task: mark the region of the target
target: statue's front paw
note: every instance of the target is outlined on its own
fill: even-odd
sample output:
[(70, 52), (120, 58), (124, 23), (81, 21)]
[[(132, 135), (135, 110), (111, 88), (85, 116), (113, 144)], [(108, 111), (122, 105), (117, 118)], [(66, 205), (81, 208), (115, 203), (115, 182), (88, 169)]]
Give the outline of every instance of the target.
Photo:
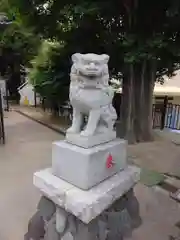
[(75, 127), (69, 127), (71, 128), (67, 129), (67, 133), (79, 133), (80, 131), (80, 129)]
[(80, 135), (84, 137), (92, 136), (94, 133), (95, 132), (85, 130), (83, 131), (82, 131)]

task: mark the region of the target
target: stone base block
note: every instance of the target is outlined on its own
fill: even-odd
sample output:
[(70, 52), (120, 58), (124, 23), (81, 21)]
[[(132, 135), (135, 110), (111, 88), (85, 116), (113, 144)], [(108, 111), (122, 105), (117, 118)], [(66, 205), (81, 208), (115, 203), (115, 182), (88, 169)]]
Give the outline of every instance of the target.
[(66, 134), (66, 138), (67, 142), (68, 142), (75, 145), (85, 148), (89, 148), (105, 143), (109, 142), (116, 139), (116, 132), (114, 131), (106, 131), (108, 132), (98, 133), (92, 136), (85, 137), (80, 135), (81, 134), (76, 134), (68, 133)]
[(139, 204), (133, 192), (133, 189), (131, 189), (100, 215), (89, 223), (87, 225), (74, 216), (66, 212), (44, 196), (41, 199), (38, 205), (37, 211), (34, 215), (30, 220), (28, 226), (28, 230), (25, 236), (24, 240), (79, 240), (116, 240), (131, 239), (133, 229), (138, 228), (141, 224), (141, 219), (139, 213)]
[(86, 224), (90, 223), (94, 219), (99, 216), (102, 212), (110, 207), (115, 201), (119, 199), (131, 189), (132, 189), (136, 182), (139, 181), (140, 176), (140, 172), (139, 168), (132, 166), (128, 166), (127, 168), (113, 176), (107, 179), (95, 187), (87, 191), (82, 190), (53, 175), (52, 173), (52, 169), (43, 170), (34, 174), (34, 185), (49, 199), (56, 204), (56, 206), (61, 208), (75, 216), (80, 220)]
[(127, 142), (123, 140), (115, 140), (108, 143), (103, 144), (87, 149), (73, 145), (65, 141), (61, 141), (53, 143), (52, 156), (52, 168), (53, 174), (78, 187), (82, 189), (87, 190), (94, 186), (98, 184), (107, 178), (115, 174), (126, 167), (127, 161)]

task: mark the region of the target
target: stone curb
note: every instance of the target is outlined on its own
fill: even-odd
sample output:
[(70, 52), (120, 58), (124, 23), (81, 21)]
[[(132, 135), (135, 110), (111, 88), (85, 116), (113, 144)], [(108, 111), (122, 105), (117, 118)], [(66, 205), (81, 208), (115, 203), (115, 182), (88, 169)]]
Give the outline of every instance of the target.
[(55, 127), (51, 125), (46, 123), (43, 121), (37, 119), (25, 113), (20, 110), (13, 110), (16, 112), (22, 115), (23, 116), (24, 116), (42, 125), (60, 134), (64, 136), (66, 135), (66, 131), (63, 130)]

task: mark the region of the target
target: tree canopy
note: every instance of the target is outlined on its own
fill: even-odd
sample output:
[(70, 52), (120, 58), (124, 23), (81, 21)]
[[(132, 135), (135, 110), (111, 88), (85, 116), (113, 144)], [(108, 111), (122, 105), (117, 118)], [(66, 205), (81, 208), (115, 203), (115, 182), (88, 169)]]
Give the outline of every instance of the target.
[(17, 7), (13, 6), (9, 1), (5, 0), (1, 0), (0, 3), (0, 14), (5, 15), (9, 24), (3, 23), (0, 24), (0, 49), (1, 67), (2, 71), (6, 70), (8, 66), (11, 66), (15, 64), (15, 63), (20, 64), (26, 65), (28, 64), (30, 59), (37, 53), (38, 46), (40, 43), (39, 37), (35, 36), (32, 29), (24, 25), (23, 20), (23, 19), (20, 14)]
[(118, 135), (126, 138), (132, 141), (143, 141), (151, 139), (152, 119), (152, 97), (154, 84), (157, 78), (159, 79), (165, 74), (171, 75), (175, 69), (179, 67), (180, 33), (180, 1), (176, 0), (161, 0), (157, 1), (153, 0), (109, 0), (105, 1), (99, 0), (79, 0), (75, 1), (37, 0), (32, 1), (14, 0), (9, 0), (10, 4), (16, 8), (20, 14), (23, 21), (28, 27), (33, 27), (34, 32), (40, 34), (44, 39), (48, 39), (52, 41), (58, 41), (61, 47), (58, 52), (59, 54), (55, 53), (55, 59), (51, 54), (52, 62), (57, 61), (55, 66), (59, 66), (59, 70), (62, 74), (47, 80), (51, 82), (51, 87), (57, 90), (55, 95), (62, 94), (60, 91), (60, 82), (68, 82), (68, 77), (70, 65), (70, 55), (75, 52), (86, 53), (84, 52), (106, 53), (110, 55), (110, 74), (117, 78), (121, 72), (123, 79), (123, 89), (121, 109), (121, 122), (118, 128)]
[(43, 41), (38, 54), (31, 62), (33, 68), (32, 69), (29, 74), (29, 78), (35, 87), (36, 91), (43, 97), (48, 100), (50, 100), (53, 105), (60, 104), (64, 103), (68, 98), (69, 81), (69, 77), (68, 73), (70, 70), (70, 63), (69, 65), (70, 60), (66, 51), (64, 51), (64, 46), (58, 42), (54, 41), (55, 42)]
[(37, 50), (40, 44), (40, 40), (39, 36), (34, 34), (32, 27), (27, 27), (24, 23), (23, 19), (17, 7), (7, 0), (0, 0), (0, 75), (6, 75), (7, 79), (7, 84), (8, 88), (11, 98), (15, 98), (15, 99), (19, 98), (18, 93), (18, 88), (21, 83), (22, 78), (21, 77), (21, 66), (29, 66), (30, 61), (34, 56), (37, 52)]

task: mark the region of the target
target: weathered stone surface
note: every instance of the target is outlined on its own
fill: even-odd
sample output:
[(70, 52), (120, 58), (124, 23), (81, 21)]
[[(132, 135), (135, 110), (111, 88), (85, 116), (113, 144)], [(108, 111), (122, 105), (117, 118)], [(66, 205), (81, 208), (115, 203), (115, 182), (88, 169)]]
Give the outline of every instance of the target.
[(45, 221), (49, 221), (52, 217), (54, 214), (56, 210), (56, 208), (53, 202), (47, 198), (43, 196), (40, 200), (37, 208), (39, 210), (39, 214), (41, 215), (44, 220)]
[(44, 240), (61, 240), (59, 233), (56, 231), (56, 216), (54, 215), (48, 223), (47, 222), (45, 237), (44, 235)]
[(121, 239), (125, 234), (126, 236), (129, 235), (130, 237), (131, 233), (131, 220), (129, 215), (126, 209), (126, 208), (121, 211), (117, 212), (116, 211), (108, 212), (107, 215), (107, 228), (109, 229), (108, 238), (109, 239), (113, 239), (111, 240), (117, 239)]
[(67, 225), (68, 214), (64, 209), (57, 207), (56, 210), (56, 231), (61, 234), (63, 233)]
[[(45, 227), (42, 221), (42, 218), (39, 214), (39, 210), (30, 221), (30, 227), (28, 228), (28, 232), (25, 237), (25, 240), (88, 240), (119, 240), (126, 239), (126, 237), (130, 238), (133, 230), (136, 226), (133, 224), (135, 220), (140, 219), (139, 212), (139, 208), (138, 204), (129, 204), (135, 197), (132, 189), (125, 194), (119, 199), (110, 207), (106, 210), (100, 215), (90, 222), (91, 223), (86, 224), (81, 221), (72, 214), (65, 214), (66, 220), (62, 231), (59, 232), (58, 226), (60, 223), (57, 217), (57, 212), (53, 215), (51, 219), (45, 223)], [(64, 209), (58, 208), (59, 210), (58, 214), (64, 213)], [(40, 220), (40, 224), (41, 228), (39, 228), (39, 218)], [(52, 203), (54, 206), (55, 208), (55, 203)]]
[(138, 228), (141, 224), (142, 221), (140, 216), (139, 213), (140, 215), (139, 203), (135, 195), (134, 196), (134, 192), (132, 188), (125, 196), (127, 199), (126, 205), (125, 205), (132, 221), (132, 228)]
[(37, 211), (30, 220), (28, 226), (28, 231), (25, 235), (24, 240), (40, 240), (44, 237), (45, 231), (45, 224), (43, 220), (42, 216), (41, 216), (39, 211)]
[(75, 239), (78, 240), (100, 240), (99, 237), (99, 236), (98, 219), (91, 221), (89, 224), (85, 224), (80, 221), (78, 221), (77, 228), (77, 232), (75, 236)]
[[(52, 168), (53, 174), (78, 187), (85, 190), (89, 189), (94, 186), (123, 169), (127, 166), (127, 142), (124, 140), (117, 139), (105, 144), (99, 145), (95, 147), (87, 149), (70, 144), (65, 141), (61, 141), (53, 143), (52, 156)], [(107, 161), (110, 155), (112, 159), (112, 163), (108, 165)]]
[(70, 232), (68, 232), (60, 239), (63, 240), (75, 240), (73, 236)]
[(47, 169), (34, 174), (34, 185), (46, 196), (50, 199), (56, 204), (60, 207), (64, 208), (67, 212), (71, 213), (81, 220), (85, 223), (89, 223), (93, 219), (94, 219), (110, 206), (118, 199), (122, 197), (128, 190), (132, 188), (139, 179), (140, 175), (139, 169), (133, 166), (130, 166), (106, 180), (101, 183), (95, 187), (87, 191), (84, 191), (54, 176), (51, 169)]
[(99, 218), (98, 224), (99, 232), (99, 236), (100, 240), (106, 240), (107, 238), (108, 231), (107, 228), (107, 218), (106, 218), (102, 220), (102, 216), (101, 218)]

